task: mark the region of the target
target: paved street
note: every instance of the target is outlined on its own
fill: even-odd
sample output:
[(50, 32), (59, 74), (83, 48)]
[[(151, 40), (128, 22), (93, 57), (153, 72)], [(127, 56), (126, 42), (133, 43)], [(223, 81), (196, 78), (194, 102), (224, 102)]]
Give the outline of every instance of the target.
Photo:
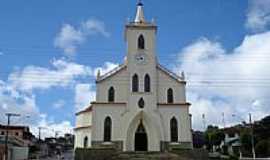
[(73, 155), (73, 151), (69, 151), (64, 153), (63, 153), (61, 157), (57, 156), (44, 158), (40, 158), (39, 160), (73, 160), (74, 159)]

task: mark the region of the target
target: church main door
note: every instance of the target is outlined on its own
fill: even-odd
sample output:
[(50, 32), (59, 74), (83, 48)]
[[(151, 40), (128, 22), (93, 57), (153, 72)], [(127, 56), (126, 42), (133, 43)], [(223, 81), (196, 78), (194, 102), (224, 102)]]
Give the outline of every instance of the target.
[(141, 122), (138, 127), (135, 134), (135, 151), (147, 151), (148, 149), (147, 134), (142, 122)]

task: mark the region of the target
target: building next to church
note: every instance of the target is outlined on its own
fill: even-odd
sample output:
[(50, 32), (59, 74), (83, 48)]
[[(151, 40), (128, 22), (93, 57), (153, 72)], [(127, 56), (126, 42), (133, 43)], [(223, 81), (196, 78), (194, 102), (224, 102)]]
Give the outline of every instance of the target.
[(188, 148), (192, 149), (191, 118), (189, 111), (190, 103), (186, 102), (186, 83), (184, 75), (178, 76), (159, 64), (156, 49), (157, 25), (153, 22), (149, 22), (144, 18), (143, 5), (140, 1), (137, 5), (137, 12), (134, 21), (128, 23), (125, 27), (125, 38), (127, 45), (127, 52), (123, 64), (103, 75), (97, 74), (96, 83), (96, 101), (91, 103), (89, 107), (82, 111), (76, 114), (75, 141), (75, 148), (115, 147), (122, 151), (165, 151), (171, 146)]

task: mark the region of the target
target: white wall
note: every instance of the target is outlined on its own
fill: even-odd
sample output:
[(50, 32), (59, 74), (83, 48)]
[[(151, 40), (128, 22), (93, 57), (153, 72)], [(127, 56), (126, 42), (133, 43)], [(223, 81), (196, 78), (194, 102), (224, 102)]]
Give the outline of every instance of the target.
[(122, 115), (125, 111), (126, 107), (125, 105), (116, 105), (112, 104), (108, 105), (100, 105), (96, 104), (95, 103), (93, 113), (94, 111), (93, 122), (93, 128), (94, 128), (92, 137), (93, 141), (103, 141), (104, 135), (104, 122), (106, 117), (108, 116), (111, 118), (112, 122), (112, 141), (124, 140), (123, 139), (123, 129), (121, 126), (121, 113)]
[(96, 101), (99, 102), (108, 102), (108, 90), (111, 88), (109, 87), (114, 87), (115, 91), (115, 102), (126, 102), (128, 93), (128, 86), (129, 80), (128, 73), (126, 69), (123, 69), (116, 74), (118, 75), (114, 75), (98, 83), (97, 82)]
[(162, 115), (164, 123), (165, 123), (164, 131), (166, 136), (165, 135), (165, 140), (168, 141), (172, 140), (171, 139), (170, 134), (170, 122), (171, 118), (175, 117), (177, 119), (178, 125), (178, 141), (183, 142), (192, 142), (191, 136), (190, 119), (188, 111), (188, 106), (169, 106), (165, 105), (167, 106), (159, 106), (159, 110)]
[(174, 99), (174, 103), (185, 103), (186, 101), (185, 88), (185, 84), (179, 82), (174, 79), (173, 79), (162, 71), (160, 70), (159, 69), (157, 73), (158, 75), (158, 102), (161, 103), (167, 103), (167, 91), (170, 87), (171, 88), (173, 89)]
[(75, 121), (76, 125), (75, 126), (77, 127), (90, 126), (92, 125), (92, 112), (85, 112), (82, 114), (80, 114), (76, 116), (76, 123)]
[(84, 137), (88, 136), (88, 147), (91, 147), (91, 136), (92, 118), (92, 112), (88, 111), (77, 115), (76, 118), (76, 127), (74, 132), (75, 134), (75, 142), (74, 147), (77, 148), (83, 148), (84, 146)]
[(77, 148), (84, 148), (84, 139), (87, 135), (88, 139), (88, 145), (87, 145), (89, 149), (91, 146), (91, 128), (86, 128), (84, 129), (79, 129), (75, 131), (75, 142), (74, 147)]

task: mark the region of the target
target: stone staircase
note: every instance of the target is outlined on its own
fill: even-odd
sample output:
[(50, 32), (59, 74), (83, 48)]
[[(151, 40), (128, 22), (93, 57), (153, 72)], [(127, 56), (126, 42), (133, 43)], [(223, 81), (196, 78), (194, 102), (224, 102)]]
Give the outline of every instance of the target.
[(171, 153), (152, 152), (151, 152), (122, 152), (112, 157), (111, 160), (189, 160), (186, 158), (181, 158), (179, 155)]

